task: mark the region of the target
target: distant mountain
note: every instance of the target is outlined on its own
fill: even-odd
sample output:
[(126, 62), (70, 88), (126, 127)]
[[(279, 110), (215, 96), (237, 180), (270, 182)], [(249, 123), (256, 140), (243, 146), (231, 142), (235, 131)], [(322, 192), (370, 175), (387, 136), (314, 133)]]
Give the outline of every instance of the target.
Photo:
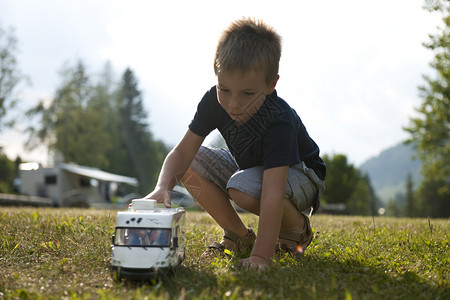
[(363, 173), (367, 173), (370, 177), (371, 183), (377, 195), (382, 202), (386, 203), (393, 198), (399, 193), (405, 194), (405, 185), (408, 174), (412, 174), (413, 182), (416, 189), (421, 179), (420, 169), (421, 171), (421, 161), (418, 159), (413, 159), (415, 152), (413, 145), (406, 145), (401, 143), (383, 151), (376, 157), (370, 159), (363, 163), (359, 168)]

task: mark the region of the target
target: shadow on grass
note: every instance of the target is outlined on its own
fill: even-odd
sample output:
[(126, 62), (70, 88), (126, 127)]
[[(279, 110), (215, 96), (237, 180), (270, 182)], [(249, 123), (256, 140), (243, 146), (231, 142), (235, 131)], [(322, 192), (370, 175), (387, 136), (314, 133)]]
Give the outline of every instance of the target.
[(355, 260), (347, 260), (343, 262), (306, 255), (297, 259), (287, 258), (279, 259), (275, 265), (258, 274), (253, 271), (234, 270), (235, 276), (242, 285), (242, 289), (246, 290), (263, 291), (265, 295), (270, 295), (274, 297), (279, 297), (299, 299), (348, 299), (349, 296), (354, 299), (445, 299), (450, 299), (448, 282), (443, 281), (438, 284), (425, 281), (416, 274), (411, 272), (399, 272), (395, 270), (386, 270), (365, 265)]
[(116, 290), (125, 289), (135, 294), (135, 298), (144, 295), (151, 295), (164, 298), (177, 299), (191, 298), (191, 296), (198, 296), (203, 295), (207, 298), (215, 294), (219, 287), (219, 283), (216, 276), (211, 270), (188, 267), (182, 265), (165, 275), (156, 277), (150, 280), (141, 281), (135, 280), (123, 280), (115, 282)]
[(220, 298), (235, 299), (381, 299), (450, 299), (448, 282), (442, 281), (437, 284), (430, 281), (425, 281), (416, 274), (411, 272), (399, 272), (395, 270), (385, 270), (365, 265), (355, 260), (348, 260), (341, 262), (330, 259), (318, 259), (317, 257), (305, 255), (297, 259), (286, 257), (278, 260), (271, 266), (261, 272), (239, 269), (237, 265), (237, 258), (219, 260), (215, 262), (223, 262), (222, 267), (200, 266), (183, 266), (175, 270), (173, 274), (151, 282), (127, 282), (125, 286), (136, 290), (138, 294), (151, 292), (155, 295), (177, 299), (191, 298), (202, 299)]

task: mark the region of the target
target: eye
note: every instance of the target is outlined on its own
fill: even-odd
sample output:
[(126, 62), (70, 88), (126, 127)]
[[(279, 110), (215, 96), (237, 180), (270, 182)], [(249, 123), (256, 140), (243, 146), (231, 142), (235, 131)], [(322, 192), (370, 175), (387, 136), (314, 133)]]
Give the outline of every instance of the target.
[(222, 88), (218, 86), (217, 87), (218, 91), (222, 93), (227, 93), (230, 91), (226, 88), (223, 88), (222, 86)]
[(252, 97), (256, 95), (256, 92), (252, 90), (246, 90), (248, 91), (243, 91), (243, 92), (242, 94), (247, 97)]

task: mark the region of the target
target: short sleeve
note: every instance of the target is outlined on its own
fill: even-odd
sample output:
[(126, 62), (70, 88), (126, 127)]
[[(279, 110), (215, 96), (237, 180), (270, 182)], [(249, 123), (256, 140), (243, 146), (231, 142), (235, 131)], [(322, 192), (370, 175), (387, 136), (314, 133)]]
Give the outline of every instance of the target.
[(213, 88), (204, 94), (202, 99), (197, 106), (197, 110), (194, 117), (189, 125), (189, 129), (196, 134), (200, 136), (205, 137), (212, 131), (217, 128), (216, 122), (215, 122), (213, 117), (215, 114), (214, 110), (217, 103), (215, 91), (215, 88)]
[(298, 153), (297, 136), (297, 130), (293, 123), (286, 120), (278, 120), (268, 126), (264, 139), (264, 166), (263, 164), (264, 169), (295, 164), (301, 161)]

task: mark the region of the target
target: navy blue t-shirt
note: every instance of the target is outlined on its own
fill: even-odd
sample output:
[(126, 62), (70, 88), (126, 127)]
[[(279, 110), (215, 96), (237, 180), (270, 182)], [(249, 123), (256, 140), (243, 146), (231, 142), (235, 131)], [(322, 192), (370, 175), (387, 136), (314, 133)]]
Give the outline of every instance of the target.
[(239, 166), (240, 169), (246, 169), (255, 166), (261, 166), (265, 169), (282, 166), (293, 165), (302, 161), (310, 168), (314, 170), (318, 177), (324, 181), (327, 167), (319, 155), (319, 147), (309, 136), (306, 129), (297, 113), (282, 99), (278, 97), (276, 91), (269, 95), (255, 114), (245, 124), (237, 125), (220, 105), (217, 98), (216, 85), (204, 95), (198, 106), (194, 117), (189, 126), (190, 130), (199, 136), (206, 137), (213, 129), (218, 129)]

